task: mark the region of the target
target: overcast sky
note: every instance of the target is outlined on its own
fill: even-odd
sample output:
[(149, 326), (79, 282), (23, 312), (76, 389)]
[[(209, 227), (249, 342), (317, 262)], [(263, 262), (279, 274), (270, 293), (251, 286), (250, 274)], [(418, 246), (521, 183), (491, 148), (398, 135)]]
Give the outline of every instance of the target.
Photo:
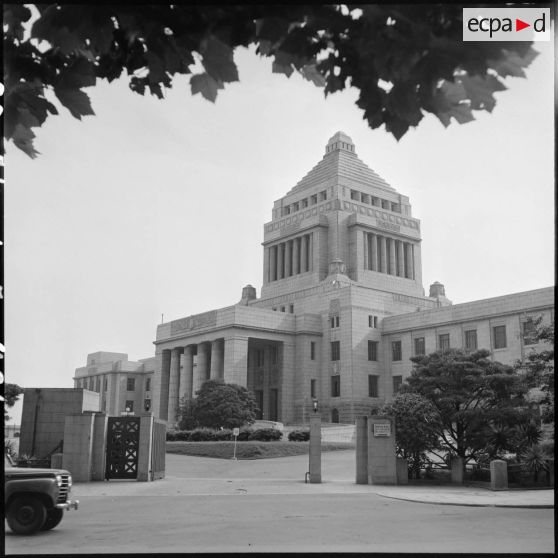
[[(475, 122), (446, 128), (431, 114), (398, 142), (382, 129), (370, 130), (355, 103), (355, 89), (324, 98), (322, 90), (298, 76), (273, 75), (270, 61), (260, 59), (244, 48), (235, 52), (241, 82), (225, 86), (214, 104), (190, 94), (187, 80), (177, 80), (164, 101), (131, 93), (125, 80), (88, 89), (96, 115), (77, 121), (63, 108), (37, 132), (36, 147), (42, 154), (33, 161), (8, 142), (6, 155), (5, 242), (6, 380), (24, 387), (71, 387), (75, 368), (85, 365), (87, 354), (99, 350), (126, 352), (131, 360), (153, 356), (156, 324), (167, 321), (239, 302), (242, 287), (250, 283), (261, 293), (263, 224), (271, 219), (272, 203), (295, 185), (323, 156), (328, 138), (341, 129), (354, 140), (357, 155), (399, 192), (410, 197), (414, 216), (421, 220), (424, 289), (437, 280), (445, 284), (447, 297), (458, 303), (550, 286), (554, 279), (554, 208), (553, 43), (536, 43), (540, 54), (527, 71), (527, 79), (507, 78), (508, 91), (496, 94), (497, 104), (492, 114), (479, 113)], [(19, 422), (17, 407), (10, 414)]]

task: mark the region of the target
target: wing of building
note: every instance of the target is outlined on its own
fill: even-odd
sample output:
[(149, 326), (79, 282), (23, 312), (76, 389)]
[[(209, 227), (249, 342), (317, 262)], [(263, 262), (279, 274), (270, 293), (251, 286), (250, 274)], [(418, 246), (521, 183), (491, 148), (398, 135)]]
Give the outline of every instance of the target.
[(192, 398), (203, 382), (212, 377), (245, 386), (254, 392), (261, 411), (260, 419), (294, 423), (306, 422), (316, 398), (325, 421), (348, 423), (390, 399), (411, 370), (410, 357), (446, 348), (489, 349), (494, 359), (511, 365), (533, 347), (533, 323), (540, 315), (546, 324), (554, 320), (554, 291), (552, 287), (452, 306), (442, 284), (432, 284), (426, 297), (422, 282), (420, 221), (413, 216), (410, 202), (358, 158), (351, 138), (339, 131), (328, 141), (323, 158), (291, 191), (274, 203), (271, 221), (264, 224), (263, 257), (263, 283), (259, 299), (253, 286), (244, 287), (239, 303), (161, 324), (157, 327), (155, 357), (131, 363), (126, 354), (98, 352), (88, 356), (87, 366), (76, 370), (75, 385), (101, 392), (101, 409), (110, 414), (148, 409), (174, 424), (180, 397)]

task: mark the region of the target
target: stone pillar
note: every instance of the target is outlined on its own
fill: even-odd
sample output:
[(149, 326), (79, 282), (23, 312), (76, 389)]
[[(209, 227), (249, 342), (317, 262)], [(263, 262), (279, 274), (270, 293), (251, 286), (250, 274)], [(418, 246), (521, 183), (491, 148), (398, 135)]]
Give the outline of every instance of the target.
[(169, 385), (170, 363), (170, 350), (166, 349), (156, 354), (156, 360), (155, 369), (153, 377), (153, 399), (152, 397), (153, 412), (156, 416), (166, 421), (168, 418), (168, 393)]
[(293, 273), (292, 272), (292, 241), (287, 241), (286, 243), (286, 247), (285, 270), (285, 275), (286, 277), (290, 277)]
[(301, 269), (301, 273), (308, 271), (307, 263), (308, 251), (308, 247), (307, 243), (308, 235), (304, 235), (301, 239), (301, 260), (300, 265)]
[(193, 345), (189, 345), (184, 347), (183, 368), (180, 376), (179, 389), (179, 400), (182, 398), (191, 399), (194, 394), (192, 390), (193, 382)]
[(91, 481), (103, 481), (105, 477), (106, 457), (106, 448), (107, 428), (108, 418), (106, 414), (102, 413), (95, 413), (94, 417), (92, 450), (91, 471)]
[(206, 343), (199, 343), (197, 346), (197, 362), (196, 371), (194, 376), (193, 387), (193, 392), (194, 394), (200, 389), (202, 385), (207, 379), (207, 362), (208, 358), (207, 351), (207, 347)]
[(310, 417), (310, 430), (309, 453), (309, 479), (310, 483), (321, 483), (321, 415), (318, 413), (313, 413)]
[(408, 463), (406, 459), (401, 457), (397, 457), (396, 460), (397, 484), (400, 485), (404, 485), (408, 484), (409, 477), (408, 468)]
[(371, 262), (370, 269), (374, 271), (378, 271), (378, 243), (376, 234), (370, 234), (369, 244), (370, 246), (370, 254)]
[(386, 237), (382, 236), (380, 236), (380, 262), (379, 271), (384, 272), (382, 273), (387, 273), (387, 257), (386, 250), (387, 244)]
[(370, 237), (369, 233), (368, 233), (364, 231), (363, 234), (363, 266), (365, 270), (371, 269), (370, 268), (370, 258), (369, 254), (370, 250), (369, 243), (369, 237)]
[(247, 385), (247, 373), (248, 337), (235, 336), (233, 337), (225, 338), (224, 345), (224, 379), (225, 383), (234, 383), (246, 387)]
[(422, 273), (421, 252), (421, 248), (420, 243), (417, 242), (416, 244), (412, 244), (413, 271), (413, 277), (416, 282), (422, 285)]
[(395, 422), (393, 417), (377, 415), (368, 417), (368, 474), (369, 484), (397, 484), (395, 440)]
[(508, 488), (507, 461), (502, 460), (492, 460), (490, 463), (490, 490), (507, 490)]
[(277, 280), (281, 279), (281, 244), (277, 244), (276, 247), (276, 276)]
[(178, 408), (180, 365), (180, 355), (182, 351), (182, 348), (173, 348), (171, 351), (169, 385), (168, 408), (168, 419), (169, 427), (173, 427), (176, 423), (176, 416)]
[(89, 482), (91, 479), (92, 457), (94, 422), (94, 414), (90, 412), (88, 413), (78, 413), (65, 415), (64, 435), (63, 468), (70, 471), (74, 482)]
[(213, 379), (218, 380), (223, 378), (223, 339), (216, 339), (211, 342), (211, 361), (210, 378)]
[(405, 264), (406, 262), (405, 271), (405, 277), (412, 279), (414, 279), (413, 270), (413, 261), (412, 248), (412, 244), (406, 242), (404, 246), (405, 250)]
[(277, 280), (277, 258), (278, 260), (277, 251), (277, 246), (272, 246), (269, 248), (270, 254), (269, 253), (270, 269), (270, 281), (274, 281)]
[(396, 259), (395, 240), (391, 238), (388, 238), (389, 248), (389, 273), (392, 275), (396, 275)]
[(452, 484), (458, 484), (462, 485), (464, 480), (464, 462), (463, 458), (458, 457), (454, 457), (451, 461), (451, 480)]
[(293, 261), (292, 263), (293, 275), (299, 274), (300, 273), (299, 262), (299, 247), (298, 238), (294, 238), (296, 239), (293, 239)]
[(282, 279), (286, 277), (285, 272), (285, 254), (286, 248), (285, 243), (281, 243), (279, 246), (279, 263), (278, 276), (281, 280)]
[(368, 484), (368, 441), (367, 420), (367, 416), (356, 416), (356, 484)]
[(405, 277), (405, 267), (404, 256), (404, 243), (401, 241), (396, 241), (397, 245), (398, 268), (397, 271), (398, 271), (397, 275), (403, 277)]
[(137, 481), (146, 482), (152, 480), (151, 469), (152, 446), (153, 430), (153, 415), (150, 413), (142, 413), (140, 416), (139, 446), (138, 451)]

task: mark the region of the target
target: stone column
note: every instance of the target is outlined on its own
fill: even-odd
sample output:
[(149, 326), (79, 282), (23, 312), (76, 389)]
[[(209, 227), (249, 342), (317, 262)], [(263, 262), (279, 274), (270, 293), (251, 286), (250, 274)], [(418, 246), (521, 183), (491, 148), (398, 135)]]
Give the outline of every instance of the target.
[(276, 247), (276, 278), (277, 280), (281, 279), (281, 244), (277, 244)]
[(388, 238), (389, 248), (389, 273), (392, 275), (396, 275), (396, 259), (395, 240), (392, 238)]
[(301, 239), (301, 261), (300, 265), (301, 269), (301, 273), (308, 271), (307, 263), (308, 251), (308, 247), (307, 243), (308, 235), (304, 235)]
[(356, 416), (356, 484), (368, 484), (368, 441), (367, 416)]
[(298, 238), (294, 238), (296, 239), (293, 239), (293, 264), (292, 262), (293, 275), (300, 273), (299, 262), (299, 247)]
[(192, 390), (193, 380), (193, 345), (189, 345), (184, 348), (183, 366), (179, 384), (179, 399), (182, 398), (191, 399), (194, 395)]
[(277, 280), (277, 246), (272, 246), (269, 248), (270, 252), (269, 256), (270, 266), (270, 281), (274, 281)]
[(168, 407), (168, 420), (169, 426), (174, 426), (176, 423), (176, 417), (178, 406), (179, 379), (180, 371), (180, 355), (182, 351), (182, 348), (173, 348), (171, 351), (170, 365), (169, 384)]
[(386, 238), (385, 236), (380, 236), (380, 262), (379, 271), (384, 272), (382, 273), (387, 273), (387, 258), (386, 249), (387, 245)]
[(422, 275), (421, 252), (421, 246), (419, 242), (415, 243), (417, 244), (412, 244), (413, 269), (413, 278), (419, 285), (422, 284)]
[(364, 231), (363, 234), (363, 266), (365, 270), (371, 269), (370, 268), (370, 247), (369, 243), (370, 237), (369, 233), (368, 233)]
[(406, 262), (405, 271), (405, 277), (412, 279), (414, 278), (413, 273), (413, 267), (412, 246), (410, 243), (405, 243), (405, 264)]
[(168, 405), (170, 365), (170, 350), (166, 349), (156, 355), (156, 361), (155, 370), (153, 378), (153, 398), (152, 402), (154, 415), (164, 420), (168, 420)]
[(210, 378), (217, 380), (222, 379), (223, 375), (222, 373), (223, 367), (223, 339), (216, 339), (211, 342), (211, 361)]
[(248, 337), (234, 336), (225, 338), (224, 345), (224, 381), (227, 383), (234, 383), (246, 387), (247, 385), (247, 368), (248, 362), (247, 358), (248, 352)]
[(403, 277), (405, 277), (404, 263), (404, 243), (401, 241), (396, 241), (397, 243), (398, 271), (397, 275)]
[(376, 234), (370, 234), (370, 238), (369, 242), (370, 248), (370, 254), (371, 262), (370, 269), (374, 271), (379, 271), (378, 264), (378, 243)]
[(314, 269), (314, 261), (313, 263), (314, 255), (313, 247), (314, 239), (314, 234), (310, 232), (309, 237), (309, 258), (308, 256), (309, 262), (309, 271), (313, 271)]
[(206, 343), (199, 343), (197, 346), (197, 363), (195, 377), (194, 375), (193, 390), (194, 394), (200, 389), (202, 385), (207, 379), (207, 362), (208, 358), (207, 351), (207, 347)]
[(270, 250), (272, 250), (268, 247), (264, 249), (263, 274), (265, 284), (269, 283), (271, 281), (270, 264)]
[(309, 460), (309, 479), (310, 483), (321, 483), (321, 415), (318, 413), (312, 413), (310, 420)]
[(286, 244), (286, 248), (285, 275), (286, 277), (290, 277), (293, 273), (292, 272), (292, 241), (287, 241)]

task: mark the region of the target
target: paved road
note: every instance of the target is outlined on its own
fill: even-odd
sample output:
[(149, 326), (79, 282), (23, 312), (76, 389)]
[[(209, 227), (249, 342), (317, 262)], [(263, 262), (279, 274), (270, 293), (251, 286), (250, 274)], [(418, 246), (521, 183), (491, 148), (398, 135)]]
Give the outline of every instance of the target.
[(67, 513), (59, 528), (30, 537), (19, 537), (6, 532), (6, 554), (127, 553), (197, 552), (279, 552), (342, 551), (444, 553), (449, 552), (550, 553), (554, 551), (553, 510), (449, 506), (395, 500), (369, 491), (371, 487), (349, 484), (343, 480), (354, 480), (354, 453), (334, 452), (322, 455), (324, 483), (320, 485), (303, 484), (307, 456), (237, 462), (168, 455), (167, 478), (153, 483), (118, 482), (78, 484), (73, 491), (80, 500), (80, 510)]

